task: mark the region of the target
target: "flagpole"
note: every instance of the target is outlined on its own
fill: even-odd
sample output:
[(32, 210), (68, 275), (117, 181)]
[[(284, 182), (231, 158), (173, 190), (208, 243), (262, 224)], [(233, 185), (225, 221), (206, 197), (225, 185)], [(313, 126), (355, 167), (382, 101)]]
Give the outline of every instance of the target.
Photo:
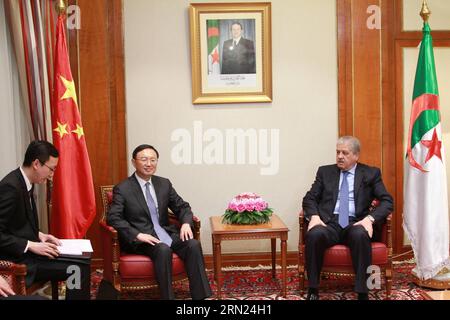
[(430, 11), (426, 0), (423, 0), (422, 7), (420, 14), (424, 22), (428, 22), (429, 16), (431, 15), (431, 11)]
[[(47, 223), (48, 233), (51, 233), (51, 223), (52, 203), (52, 196), (53, 182), (49, 180), (47, 180), (47, 186), (46, 184), (47, 190)], [(55, 9), (58, 14), (58, 16), (63, 15), (65, 14), (67, 6), (64, 0), (59, 0), (55, 2)]]
[[(52, 204), (52, 197), (53, 181), (47, 179), (47, 203), (48, 217), (47, 221), (48, 227), (48, 233), (51, 233), (51, 226)], [(58, 14), (58, 16), (65, 15), (67, 6), (64, 0), (58, 0), (55, 4), (55, 9)], [(63, 283), (58, 283), (58, 293), (57, 291), (58, 296), (64, 296), (66, 291), (65, 282)], [(45, 294), (48, 296), (54, 295), (56, 293), (52, 291), (57, 289), (52, 286), (46, 287)]]
[(65, 0), (58, 0), (55, 4), (55, 9), (59, 16), (65, 14), (67, 6)]
[[(413, 272), (412, 273), (413, 281), (417, 286), (422, 287), (435, 289), (446, 290), (450, 289), (450, 272), (445, 266), (436, 276), (430, 279), (425, 280), (421, 279)], [(420, 16), (422, 17), (424, 24), (428, 22), (431, 12), (429, 8), (426, 0), (423, 0), (422, 7), (420, 12)]]

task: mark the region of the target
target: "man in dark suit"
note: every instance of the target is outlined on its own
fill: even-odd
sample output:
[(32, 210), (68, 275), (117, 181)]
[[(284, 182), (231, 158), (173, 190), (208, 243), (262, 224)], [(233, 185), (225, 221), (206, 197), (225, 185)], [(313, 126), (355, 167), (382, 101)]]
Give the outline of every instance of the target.
[[(203, 254), (199, 241), (194, 239), (191, 227), (193, 223), (193, 215), (190, 205), (179, 196), (168, 179), (153, 175), (156, 171), (159, 157), (158, 151), (150, 145), (140, 145), (132, 153), (132, 163), (136, 170), (134, 174), (113, 188), (113, 200), (107, 218), (107, 222), (118, 231), (121, 248), (127, 252), (148, 255), (152, 260), (155, 267), (155, 274), (159, 287), (162, 299), (175, 299), (172, 284), (172, 252), (174, 251), (184, 262), (190, 285), (191, 297), (197, 300), (206, 298), (212, 295), (207, 275), (205, 271)], [(169, 224), (168, 209), (172, 210), (180, 222), (181, 228)]]
[[(379, 234), (374, 235), (389, 214), (393, 209), (393, 200), (383, 184), (380, 170), (358, 162), (360, 151), (360, 144), (357, 138), (349, 136), (345, 136), (338, 139), (336, 153), (336, 165), (321, 166), (318, 170), (314, 183), (303, 199), (303, 208), (305, 215), (305, 219), (309, 222), (306, 237), (306, 265), (309, 287), (307, 300), (319, 300), (318, 288), (325, 249), (339, 243), (344, 243), (350, 247), (355, 276), (355, 290), (358, 294), (358, 299), (368, 300), (367, 269), (371, 264), (371, 241)], [(370, 205), (374, 199), (379, 199), (379, 205), (369, 214)]]
[[(65, 280), (77, 274), (70, 270), (79, 270), (81, 279), (70, 279), (72, 283), (67, 283), (66, 289), (66, 299), (90, 299), (90, 261), (80, 261), (76, 259), (60, 259), (57, 247), (60, 243), (59, 239), (50, 234), (46, 234), (39, 231), (37, 210), (33, 192), (35, 183), (41, 184), (51, 179), (58, 163), (58, 152), (52, 144), (46, 141), (33, 141), (27, 148), (23, 165), (19, 168), (11, 172), (0, 181), (0, 259), (27, 265), (26, 285), (30, 286), (34, 281)], [(78, 269), (72, 267), (78, 265)]]
[(252, 74), (256, 73), (255, 60), (255, 53), (253, 41), (243, 38), (242, 35), (243, 28), (239, 22), (234, 22), (231, 27), (231, 30), (233, 38), (225, 41), (223, 45), (221, 74)]

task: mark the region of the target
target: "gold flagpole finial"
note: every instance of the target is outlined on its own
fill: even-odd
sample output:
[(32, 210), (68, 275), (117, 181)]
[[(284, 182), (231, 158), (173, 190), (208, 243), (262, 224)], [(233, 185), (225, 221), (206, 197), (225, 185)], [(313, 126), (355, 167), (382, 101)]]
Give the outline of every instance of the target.
[(422, 9), (421, 10), (420, 15), (424, 21), (425, 22), (427, 22), (431, 13), (431, 12), (428, 7), (427, 2), (428, 1), (424, 0), (422, 5)]
[(57, 0), (55, 4), (55, 8), (59, 16), (60, 15), (65, 14), (67, 6), (65, 0)]

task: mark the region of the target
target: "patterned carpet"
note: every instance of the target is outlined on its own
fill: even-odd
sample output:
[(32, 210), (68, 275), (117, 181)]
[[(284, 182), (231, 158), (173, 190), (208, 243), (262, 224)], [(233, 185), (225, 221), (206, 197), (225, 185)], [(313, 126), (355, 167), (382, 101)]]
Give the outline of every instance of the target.
[[(306, 295), (306, 291), (299, 291), (298, 286), (299, 279), (296, 266), (292, 266), (288, 267), (287, 278), (287, 298), (281, 297), (281, 281), (279, 271), (276, 279), (272, 279), (271, 275), (271, 271), (269, 267), (261, 266), (257, 268), (223, 268), (224, 284), (222, 290), (222, 299), (229, 300), (304, 300)], [(411, 282), (411, 271), (414, 265), (411, 260), (394, 263), (393, 283), (392, 288), (391, 300), (424, 300), (421, 294), (424, 290), (418, 287)], [(339, 281), (335, 280), (323, 280), (321, 284), (320, 296), (322, 300), (354, 300), (356, 296), (352, 289), (352, 280)], [(143, 292), (122, 294), (119, 299), (128, 300), (157, 299), (157, 289)], [(190, 299), (188, 281), (183, 281), (173, 285), (177, 299)], [(96, 299), (99, 294), (99, 287), (102, 277), (101, 269), (92, 274), (92, 299)], [(384, 281), (381, 286), (382, 290), (372, 290), (369, 295), (370, 300), (386, 300)], [(216, 293), (216, 287), (213, 277), (213, 272), (208, 269), (208, 276), (214, 293)], [(215, 295), (210, 299), (216, 299)]]

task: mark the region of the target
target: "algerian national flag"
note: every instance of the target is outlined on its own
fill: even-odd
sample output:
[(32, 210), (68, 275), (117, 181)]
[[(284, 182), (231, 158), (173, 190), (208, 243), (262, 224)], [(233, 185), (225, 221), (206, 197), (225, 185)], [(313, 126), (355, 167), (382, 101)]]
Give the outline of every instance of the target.
[(208, 47), (208, 75), (215, 74), (220, 74), (220, 64), (219, 59), (220, 61), (219, 48), (219, 20), (207, 20)]
[(439, 106), (439, 97), (432, 42), (429, 25), (425, 21), (423, 29), (423, 38), (420, 49), (414, 85), (413, 102), (410, 120), (407, 154), (405, 166), (404, 207), (404, 220), (403, 227), (411, 242), (415, 257), (416, 265), (414, 271), (419, 278), (425, 280), (432, 278), (444, 267), (450, 265), (449, 256), (449, 220), (446, 172), (444, 146), (442, 141), (441, 120)]

